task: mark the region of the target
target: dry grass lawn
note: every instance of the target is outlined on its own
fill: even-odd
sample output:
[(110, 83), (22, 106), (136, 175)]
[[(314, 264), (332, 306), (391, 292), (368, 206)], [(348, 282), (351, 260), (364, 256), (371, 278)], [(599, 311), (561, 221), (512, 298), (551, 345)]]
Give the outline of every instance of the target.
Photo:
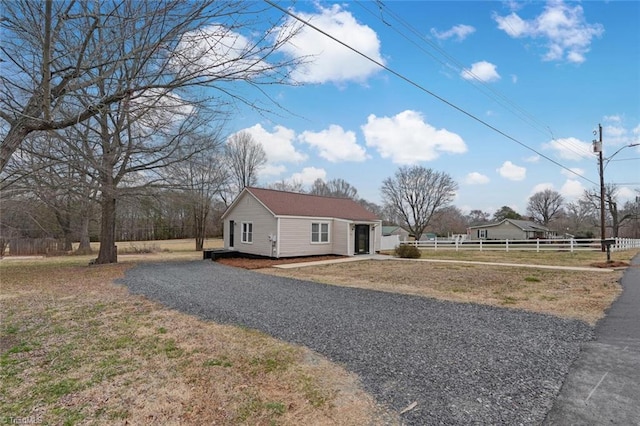
[[(618, 282), (622, 275), (621, 270), (600, 272), (568, 271), (516, 267), (422, 262), (399, 260), (377, 261), (363, 261), (288, 269), (266, 268), (259, 271), (264, 273), (338, 285), (409, 294), (454, 301), (478, 303), (526, 310), (582, 320), (592, 325), (604, 316), (605, 311), (622, 291)], [(588, 266), (601, 258), (602, 254), (541, 253), (539, 257), (528, 253), (511, 252), (465, 253), (461, 257), (454, 252), (439, 251), (435, 257), (429, 252), (423, 254), (423, 258), (481, 261), (574, 266)], [(616, 253), (615, 259), (629, 261), (638, 251)]]
[(122, 276), (131, 263), (88, 267), (85, 258), (69, 257), (34, 261), (1, 261), (0, 266), (0, 418), (3, 423), (25, 422), (64, 425), (84, 424), (107, 425), (121, 424), (266, 425), (349, 425), (378, 424), (382, 416), (393, 423), (395, 419), (378, 408), (371, 396), (361, 390), (357, 377), (307, 349), (290, 345), (254, 331), (208, 322), (167, 309), (142, 297), (130, 295), (125, 288), (111, 284), (114, 279)]

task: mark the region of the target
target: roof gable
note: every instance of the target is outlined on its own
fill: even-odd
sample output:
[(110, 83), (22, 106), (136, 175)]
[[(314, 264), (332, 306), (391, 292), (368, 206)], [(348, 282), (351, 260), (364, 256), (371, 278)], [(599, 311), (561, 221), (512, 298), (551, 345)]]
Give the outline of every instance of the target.
[[(345, 198), (328, 197), (274, 190), (260, 188), (246, 187), (243, 192), (249, 193), (254, 197), (276, 216), (330, 217), (351, 220), (355, 220), (372, 221), (379, 220), (375, 215), (353, 200)], [(233, 208), (236, 202), (234, 202), (229, 209)], [(241, 198), (242, 194), (237, 198)]]
[(550, 231), (550, 229), (540, 224), (531, 221), (511, 219), (503, 219), (501, 222), (475, 226), (469, 227), (469, 229), (478, 229), (498, 226), (505, 223), (509, 223), (515, 226), (524, 231)]

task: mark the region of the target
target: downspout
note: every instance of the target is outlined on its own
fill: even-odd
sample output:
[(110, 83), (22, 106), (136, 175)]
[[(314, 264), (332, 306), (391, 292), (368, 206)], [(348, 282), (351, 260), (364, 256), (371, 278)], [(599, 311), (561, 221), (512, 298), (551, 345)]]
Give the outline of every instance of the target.
[(280, 220), (279, 216), (276, 220), (276, 258), (280, 258), (280, 240), (281, 242), (280, 233)]

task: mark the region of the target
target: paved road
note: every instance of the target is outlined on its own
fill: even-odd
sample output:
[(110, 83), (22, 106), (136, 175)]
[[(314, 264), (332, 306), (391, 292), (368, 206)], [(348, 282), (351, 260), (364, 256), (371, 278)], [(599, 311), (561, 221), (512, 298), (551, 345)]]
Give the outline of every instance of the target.
[(283, 340), (306, 346), (360, 375), (364, 387), (389, 408), (397, 412), (417, 401), (417, 407), (401, 416), (405, 424), (515, 424), (538, 425), (543, 422), (582, 343), (592, 338), (592, 329), (585, 323), (545, 315), (472, 304), (462, 304), (405, 295), (326, 285), (260, 274), (209, 262), (198, 261), (140, 265), (129, 271), (122, 281), (134, 293), (143, 294), (168, 306), (206, 319), (258, 329)]
[(621, 281), (623, 292), (607, 312), (607, 316), (596, 325), (595, 340), (585, 343), (579, 357), (573, 365), (557, 400), (545, 421), (545, 425), (640, 425), (640, 254), (633, 259), (632, 266), (626, 270)]

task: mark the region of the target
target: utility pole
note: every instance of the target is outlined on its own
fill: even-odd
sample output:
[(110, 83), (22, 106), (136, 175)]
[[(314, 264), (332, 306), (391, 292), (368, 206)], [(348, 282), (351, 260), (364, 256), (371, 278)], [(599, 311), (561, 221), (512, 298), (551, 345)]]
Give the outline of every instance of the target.
[(598, 151), (599, 155), (599, 166), (600, 188), (600, 215), (601, 237), (601, 249), (603, 252), (606, 251), (605, 241), (606, 237), (605, 216), (605, 192), (604, 175), (603, 152), (602, 127), (599, 123), (599, 139), (594, 149)]

